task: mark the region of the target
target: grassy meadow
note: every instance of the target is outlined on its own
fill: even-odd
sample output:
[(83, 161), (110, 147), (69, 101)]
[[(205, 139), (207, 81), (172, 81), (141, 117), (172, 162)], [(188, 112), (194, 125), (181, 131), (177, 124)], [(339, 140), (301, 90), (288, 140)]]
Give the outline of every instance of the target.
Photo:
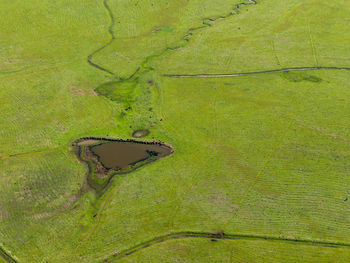
[[(350, 68), (349, 29), (348, 17), (350, 4), (344, 0), (333, 2), (322, 0), (292, 1), (258, 0), (256, 5), (241, 5), (239, 10), (233, 8), (239, 1), (159, 0), (98, 0), (92, 1), (2, 0), (0, 4), (0, 139), (0, 252), (5, 250), (12, 262), (135, 262), (347, 262), (350, 255), (350, 163), (350, 70), (325, 69), (268, 73), (233, 77), (172, 77), (167, 75), (224, 74), (265, 71), (299, 67), (327, 67)], [(81, 136), (99, 136), (128, 139), (135, 129), (149, 129), (150, 133), (144, 140), (158, 140), (171, 144), (175, 150), (174, 154), (121, 177), (115, 177), (112, 184), (100, 198), (89, 192), (76, 199), (88, 171), (85, 165), (79, 162), (71, 143)], [(131, 248), (159, 236), (182, 231), (221, 233), (267, 237), (259, 240), (216, 240), (196, 238), (174, 239), (155, 244), (118, 260), (116, 256)], [(111, 40), (111, 31), (116, 38), (93, 56), (91, 61), (114, 74), (89, 66), (88, 56)], [(306, 240), (314, 245), (287, 243), (283, 239)], [(324, 246), (321, 242), (330, 242), (335, 246)]]
[(167, 263), (176, 262), (213, 262), (217, 263), (228, 262), (257, 262), (261, 263), (270, 262), (286, 262), (290, 263), (299, 262), (313, 262), (328, 263), (330, 258), (340, 259), (350, 258), (349, 249), (336, 249), (324, 247), (302, 246), (286, 244), (277, 245), (269, 242), (247, 241), (226, 241), (214, 242), (210, 240), (199, 240), (187, 239), (185, 240), (172, 240), (147, 248), (128, 257), (123, 258), (119, 261), (124, 263), (135, 262), (163, 262)]

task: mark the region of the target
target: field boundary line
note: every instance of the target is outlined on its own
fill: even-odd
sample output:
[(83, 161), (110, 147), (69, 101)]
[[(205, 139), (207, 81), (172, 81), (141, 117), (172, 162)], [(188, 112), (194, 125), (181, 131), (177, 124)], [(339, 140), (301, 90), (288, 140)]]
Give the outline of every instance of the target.
[(15, 260), (10, 254), (6, 252), (4, 248), (0, 246), (0, 257), (4, 259), (6, 262), (11, 263), (16, 263), (19, 262)]
[(297, 238), (289, 238), (281, 236), (256, 235), (252, 234), (227, 234), (222, 232), (216, 233), (205, 232), (185, 231), (175, 232), (156, 237), (138, 244), (130, 248), (117, 253), (111, 256), (100, 262), (110, 263), (118, 260), (133, 254), (141, 250), (157, 244), (165, 242), (173, 239), (196, 238), (200, 238), (216, 240), (234, 240), (257, 241), (262, 241), (277, 242), (310, 246), (334, 248), (343, 248), (350, 249), (350, 243), (343, 242), (339, 242), (323, 240), (317, 240)]
[(344, 71), (350, 70), (350, 67), (337, 67), (317, 66), (315, 67), (297, 67), (285, 68), (270, 70), (263, 71), (245, 72), (238, 73), (224, 74), (165, 74), (161, 75), (164, 77), (179, 78), (215, 78), (234, 77), (254, 75), (273, 73), (287, 72), (298, 71), (319, 70), (346, 70)]

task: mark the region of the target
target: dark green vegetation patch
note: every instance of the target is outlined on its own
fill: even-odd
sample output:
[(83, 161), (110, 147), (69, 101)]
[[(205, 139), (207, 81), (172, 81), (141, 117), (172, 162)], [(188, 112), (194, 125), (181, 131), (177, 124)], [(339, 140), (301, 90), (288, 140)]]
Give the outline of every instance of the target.
[(292, 82), (310, 81), (311, 82), (321, 82), (322, 80), (322, 79), (316, 76), (310, 75), (304, 72), (285, 72), (281, 73), (282, 77)]

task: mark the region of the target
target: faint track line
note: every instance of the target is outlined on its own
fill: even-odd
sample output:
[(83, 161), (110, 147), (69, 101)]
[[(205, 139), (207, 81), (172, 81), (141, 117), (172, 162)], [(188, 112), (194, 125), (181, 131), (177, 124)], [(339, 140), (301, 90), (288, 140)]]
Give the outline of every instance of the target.
[(275, 36), (273, 36), (271, 40), (272, 50), (275, 58), (278, 65), (279, 66), (281, 67), (281, 64), (275, 48)]
[[(282, 136), (279, 137), (273, 149), (270, 154), (268, 154), (265, 161), (252, 182), (248, 187), (248, 189), (239, 197), (238, 201), (238, 205), (237, 209), (233, 212), (233, 215), (237, 215), (237, 213), (243, 204), (246, 200), (249, 194), (253, 189), (257, 183), (259, 179), (270, 162), (272, 157), (276, 152), (279, 148), (282, 142), (286, 135), (290, 130), (293, 124), (297, 122), (296, 120), (292, 118), (289, 122), (288, 125), (284, 131)], [(302, 97), (306, 97), (304, 96), (312, 89), (312, 85), (311, 87), (307, 88), (303, 94)], [(296, 112), (290, 112), (286, 114), (289, 114), (294, 115), (292, 114)], [(228, 223), (226, 221), (225, 225)]]
[(346, 138), (337, 134), (332, 133), (323, 128), (319, 127), (315, 125), (309, 124), (301, 120), (296, 119), (294, 121), (304, 127), (311, 129), (320, 133), (333, 139), (341, 142), (349, 146), (350, 146), (350, 141)]
[(11, 154), (5, 155), (0, 155), (0, 160), (1, 160), (18, 157), (26, 156), (34, 154), (47, 153), (49, 153), (58, 150), (67, 148), (65, 147), (52, 147), (50, 148), (40, 149), (27, 152), (23, 152)]
[[(217, 90), (215, 87), (215, 93), (213, 97), (213, 101), (212, 103), (214, 110), (213, 109), (214, 114), (213, 125), (214, 126), (213, 133), (214, 142), (209, 145), (208, 149), (208, 156), (212, 156), (215, 150), (217, 144), (216, 140), (216, 136), (218, 129), (217, 112), (216, 107), (217, 109)], [(188, 193), (192, 190), (194, 186), (198, 184), (198, 183), (193, 182), (184, 193), (178, 200), (179, 203), (174, 207), (173, 213), (171, 213), (170, 218), (169, 227), (174, 228), (174, 224), (175, 218), (182, 205), (184, 200)], [(207, 167), (209, 163), (209, 161), (206, 161), (203, 165), (203, 170), (207, 170), (206, 166)]]
[[(289, 124), (284, 133), (284, 136), (279, 137), (279, 139), (273, 149), (267, 157), (267, 158), (260, 169), (259, 170), (253, 181), (249, 186), (248, 188), (243, 195), (239, 197), (238, 205), (237, 209), (233, 212), (233, 216), (237, 215), (237, 213), (238, 211), (246, 200), (249, 194), (253, 189), (264, 172), (266, 168), (269, 164), (270, 163), (273, 156), (279, 148), (285, 136), (288, 132), (294, 121), (292, 119)], [(227, 224), (226, 222), (225, 226)]]
[(233, 263), (233, 252), (234, 254), (233, 250), (234, 250), (233, 246), (231, 246), (230, 253), (230, 263)]
[(24, 71), (30, 68), (32, 68), (32, 66), (26, 66), (28, 67), (24, 67), (20, 69), (9, 71), (0, 71), (0, 75), (3, 75), (16, 73)]
[(308, 30), (310, 42), (312, 48), (312, 52), (314, 60), (315, 66), (318, 66), (318, 62), (316, 50), (313, 39), (311, 32), (310, 23), (310, 21), (308, 21)]

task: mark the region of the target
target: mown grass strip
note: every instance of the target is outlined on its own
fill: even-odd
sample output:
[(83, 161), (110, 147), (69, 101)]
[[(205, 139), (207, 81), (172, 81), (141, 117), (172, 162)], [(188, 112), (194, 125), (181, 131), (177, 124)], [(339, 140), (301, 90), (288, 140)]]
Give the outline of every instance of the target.
[(165, 242), (172, 239), (193, 238), (202, 238), (218, 240), (235, 240), (258, 241), (283, 242), (292, 244), (313, 246), (335, 248), (350, 248), (350, 243), (319, 240), (302, 239), (260, 235), (234, 234), (219, 233), (201, 232), (184, 231), (180, 232), (171, 233), (161, 236), (156, 237), (147, 241), (140, 243), (130, 248), (115, 254), (106, 259), (100, 262), (111, 263), (109, 262), (114, 262), (151, 246), (160, 243)]

